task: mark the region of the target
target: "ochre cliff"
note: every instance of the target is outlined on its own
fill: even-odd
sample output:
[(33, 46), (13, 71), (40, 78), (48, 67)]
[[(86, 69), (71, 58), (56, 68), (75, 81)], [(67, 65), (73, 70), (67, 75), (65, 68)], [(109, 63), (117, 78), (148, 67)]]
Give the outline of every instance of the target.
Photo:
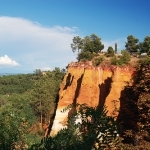
[(68, 114), (68, 112), (62, 113), (61, 114), (61, 110), (70, 104), (75, 103), (73, 104), (77, 103), (81, 104), (85, 103), (90, 106), (94, 107), (106, 105), (106, 106), (108, 110), (108, 115), (112, 115), (116, 116), (117, 114), (117, 110), (119, 110), (120, 106), (120, 102), (119, 100), (121, 92), (127, 84), (131, 85), (132, 83), (133, 76), (136, 70), (132, 67), (128, 66), (121, 67), (108, 65), (107, 64), (102, 66), (94, 67), (91, 62), (87, 62), (89, 63), (70, 63), (68, 66), (67, 72), (60, 87), (59, 96), (59, 100), (55, 118), (54, 121), (51, 134), (55, 134), (59, 130), (66, 125)]

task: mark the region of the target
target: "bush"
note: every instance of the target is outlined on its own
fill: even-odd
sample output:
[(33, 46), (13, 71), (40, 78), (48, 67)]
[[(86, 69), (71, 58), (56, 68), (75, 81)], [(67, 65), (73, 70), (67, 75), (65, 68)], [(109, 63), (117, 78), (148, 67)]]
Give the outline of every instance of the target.
[[(107, 148), (118, 148), (120, 144), (120, 138), (117, 136), (119, 132), (117, 124), (113, 117), (107, 116), (107, 112), (105, 107), (97, 109), (98, 108), (89, 107), (85, 104), (81, 104), (83, 105), (76, 105), (78, 111), (69, 119), (67, 128), (63, 129), (54, 137), (49, 137), (43, 140), (43, 142), (38, 146), (34, 148), (37, 149), (43, 146), (43, 150), (49, 149), (54, 150), (61, 150), (59, 149), (68, 150), (77, 150), (79, 149), (90, 150), (94, 148), (95, 150)], [(79, 124), (79, 122), (75, 122), (77, 117), (81, 120)], [(63, 110), (65, 111), (72, 108), (72, 104), (70, 107), (66, 107), (68, 108)]]
[(150, 57), (146, 57), (144, 58), (140, 58), (139, 63), (145, 65), (150, 63)]
[(115, 56), (111, 58), (111, 64), (114, 65), (122, 66), (124, 64), (121, 58), (118, 58)]
[(108, 57), (113, 57), (115, 53), (115, 52), (111, 46), (109, 46), (107, 52), (106, 54), (105, 52), (105, 56)]
[(82, 51), (84, 52), (79, 53), (77, 59), (79, 61), (87, 61), (88, 60), (89, 61), (93, 59), (95, 55), (93, 55), (95, 54), (87, 51)]
[(96, 58), (92, 61), (93, 65), (93, 66), (97, 66), (104, 61), (104, 57), (98, 57)]
[(124, 64), (128, 64), (131, 59), (130, 53), (128, 51), (124, 50), (122, 50), (121, 53), (122, 55), (120, 59), (121, 59), (121, 60)]
[(129, 52), (125, 51), (127, 50), (122, 50), (121, 54), (122, 52), (122, 55), (117, 58), (115, 55), (111, 60), (111, 64), (113, 65), (117, 65), (121, 66), (125, 64), (128, 64), (130, 62), (131, 58)]
[(113, 57), (114, 55), (114, 53), (110, 53), (106, 52), (105, 55), (107, 57)]

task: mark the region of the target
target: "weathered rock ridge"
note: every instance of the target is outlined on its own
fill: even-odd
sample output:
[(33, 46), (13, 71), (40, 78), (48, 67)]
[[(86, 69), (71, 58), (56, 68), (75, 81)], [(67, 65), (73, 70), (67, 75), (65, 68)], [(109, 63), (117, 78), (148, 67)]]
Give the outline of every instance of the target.
[(68, 66), (67, 72), (60, 87), (59, 96), (59, 100), (57, 108), (56, 114), (52, 128), (52, 130), (51, 134), (55, 134), (59, 130), (66, 125), (68, 114), (68, 112), (62, 113), (61, 114), (61, 110), (70, 104), (74, 103), (74, 104), (78, 103), (80, 104), (85, 103), (90, 106), (94, 107), (106, 105), (106, 106), (108, 110), (108, 115), (111, 115), (116, 116), (120, 107), (120, 103), (119, 99), (121, 95), (121, 92), (127, 84), (132, 86), (132, 80), (134, 75), (136, 71), (135, 68), (128, 66), (121, 67), (109, 65), (105, 65), (96, 67), (92, 66), (91, 62), (87, 62), (89, 63), (70, 63)]

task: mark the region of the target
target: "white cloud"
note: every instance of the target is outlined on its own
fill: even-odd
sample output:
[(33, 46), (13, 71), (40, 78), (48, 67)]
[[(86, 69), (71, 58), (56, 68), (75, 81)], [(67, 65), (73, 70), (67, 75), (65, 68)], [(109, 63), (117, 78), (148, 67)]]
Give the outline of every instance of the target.
[(76, 56), (72, 51), (70, 45), (72, 41), (73, 37), (77, 35), (77, 28), (75, 27), (70, 27), (72, 28), (66, 27), (57, 26), (51, 27), (45, 27), (41, 25), (38, 23), (22, 18), (18, 18), (1, 16), (0, 19), (0, 43), (1, 47), (0, 56), (2, 56), (6, 54), (8, 54), (8, 56), (12, 57), (23, 66), (19, 68), (23, 71), (30, 72), (38, 68), (42, 68), (46, 66), (53, 69), (53, 68), (58, 67), (63, 68), (71, 61), (76, 61)]
[(19, 64), (15, 61), (10, 58), (6, 55), (5, 55), (1, 57), (0, 58), (0, 67), (14, 66), (19, 66)]

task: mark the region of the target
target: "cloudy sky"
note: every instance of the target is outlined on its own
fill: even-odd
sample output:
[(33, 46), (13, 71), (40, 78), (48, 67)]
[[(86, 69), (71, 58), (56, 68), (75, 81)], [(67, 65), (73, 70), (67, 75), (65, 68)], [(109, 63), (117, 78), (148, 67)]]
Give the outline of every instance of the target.
[(72, 52), (70, 45), (74, 36), (78, 36), (82, 37), (89, 36), (94, 33), (100, 37), (106, 49), (110, 46), (114, 46), (116, 42), (118, 45), (118, 49), (121, 50), (125, 48), (126, 39), (128, 35), (133, 35), (141, 41), (147, 36), (150, 36), (150, 0), (77, 0), (0, 0), (0, 73), (33, 73), (34, 69), (49, 70), (53, 69), (56, 67), (65, 68), (67, 64), (72, 61), (76, 61), (77, 53)]

